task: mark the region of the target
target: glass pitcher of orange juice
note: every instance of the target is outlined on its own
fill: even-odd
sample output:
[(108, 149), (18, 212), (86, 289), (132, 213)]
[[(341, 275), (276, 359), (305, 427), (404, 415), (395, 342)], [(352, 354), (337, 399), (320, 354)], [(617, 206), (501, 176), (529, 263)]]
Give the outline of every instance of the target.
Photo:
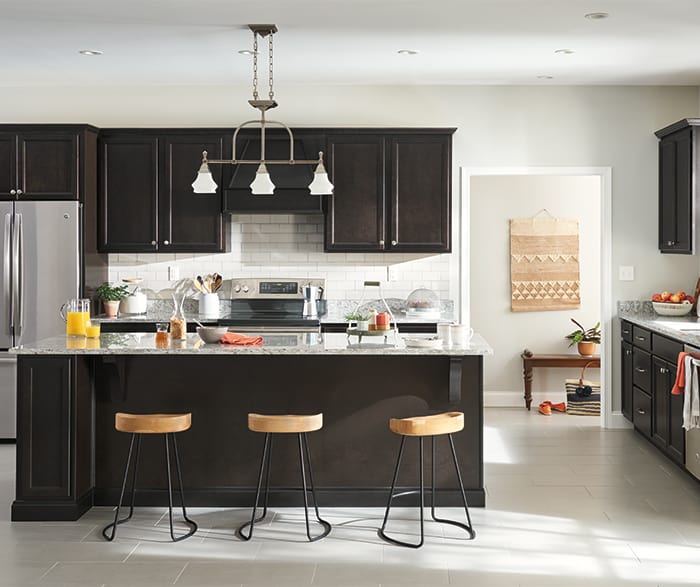
[(86, 336), (86, 323), (90, 318), (90, 300), (86, 299), (70, 299), (60, 307), (60, 314), (66, 325), (66, 336)]

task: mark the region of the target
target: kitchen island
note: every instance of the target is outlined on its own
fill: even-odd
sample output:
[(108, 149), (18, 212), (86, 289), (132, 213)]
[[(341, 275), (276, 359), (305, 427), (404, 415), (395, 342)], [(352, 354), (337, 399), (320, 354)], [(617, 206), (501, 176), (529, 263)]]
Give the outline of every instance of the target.
[[(18, 355), (17, 491), (12, 508), (12, 520), (76, 520), (92, 506), (116, 504), (130, 438), (114, 430), (114, 412), (192, 412), (193, 427), (178, 438), (188, 506), (250, 506), (253, 496), (263, 437), (247, 430), (247, 413), (324, 413), (324, 428), (309, 437), (314, 460), (314, 473), (322, 506), (384, 506), (399, 440), (388, 428), (388, 419), (455, 410), (465, 412), (465, 430), (454, 436), (469, 504), (481, 507), (485, 504), (483, 469), (483, 355), (493, 353), (488, 344), (476, 334), (466, 348), (407, 348), (401, 336), (350, 338), (343, 334), (286, 334), (266, 336), (262, 346), (246, 347), (203, 344), (195, 334), (159, 349), (152, 334), (113, 333), (94, 339), (56, 337), (12, 350)], [(144, 439), (137, 495), (138, 505), (166, 505), (167, 499), (162, 439)], [(299, 494), (290, 490), (300, 485), (295, 443), (281, 438), (275, 445), (270, 505), (300, 505)], [(439, 467), (438, 486), (444, 488), (442, 503), (460, 503), (451, 466)], [(408, 459), (399, 484), (412, 485), (418, 480), (417, 466)], [(440, 450), (440, 464), (449, 462), (449, 452)]]

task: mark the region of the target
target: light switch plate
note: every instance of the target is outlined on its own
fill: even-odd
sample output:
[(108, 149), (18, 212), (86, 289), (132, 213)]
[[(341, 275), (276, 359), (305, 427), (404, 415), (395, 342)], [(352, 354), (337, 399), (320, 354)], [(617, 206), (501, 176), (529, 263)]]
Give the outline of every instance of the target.
[(619, 281), (634, 281), (634, 266), (619, 266)]
[(171, 281), (176, 281), (180, 279), (180, 271), (178, 266), (168, 266), (168, 280)]

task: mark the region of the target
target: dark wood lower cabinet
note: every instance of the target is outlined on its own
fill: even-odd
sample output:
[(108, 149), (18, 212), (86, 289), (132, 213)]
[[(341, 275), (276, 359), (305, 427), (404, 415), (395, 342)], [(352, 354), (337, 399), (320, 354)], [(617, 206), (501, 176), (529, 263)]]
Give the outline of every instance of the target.
[(632, 406), (633, 402), (633, 362), (632, 357), (633, 351), (633, 347), (629, 342), (623, 341), (621, 345), (621, 369), (622, 383), (621, 388), (622, 392), (621, 401), (621, 408), (623, 415), (632, 422), (633, 416)]
[(19, 520), (76, 519), (92, 505), (92, 457), (93, 403), (88, 365), (84, 357), (59, 356), (21, 357), (18, 361), (18, 419), (16, 499), (12, 507), (12, 519)]

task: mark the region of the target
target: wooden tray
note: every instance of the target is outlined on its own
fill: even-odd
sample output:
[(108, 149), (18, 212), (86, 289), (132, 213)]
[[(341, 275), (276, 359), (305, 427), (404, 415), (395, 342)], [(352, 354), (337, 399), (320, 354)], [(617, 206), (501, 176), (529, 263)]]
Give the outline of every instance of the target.
[(345, 332), (349, 335), (362, 336), (385, 336), (391, 333), (397, 330), (393, 328), (386, 330), (360, 330), (356, 328), (347, 328)]

